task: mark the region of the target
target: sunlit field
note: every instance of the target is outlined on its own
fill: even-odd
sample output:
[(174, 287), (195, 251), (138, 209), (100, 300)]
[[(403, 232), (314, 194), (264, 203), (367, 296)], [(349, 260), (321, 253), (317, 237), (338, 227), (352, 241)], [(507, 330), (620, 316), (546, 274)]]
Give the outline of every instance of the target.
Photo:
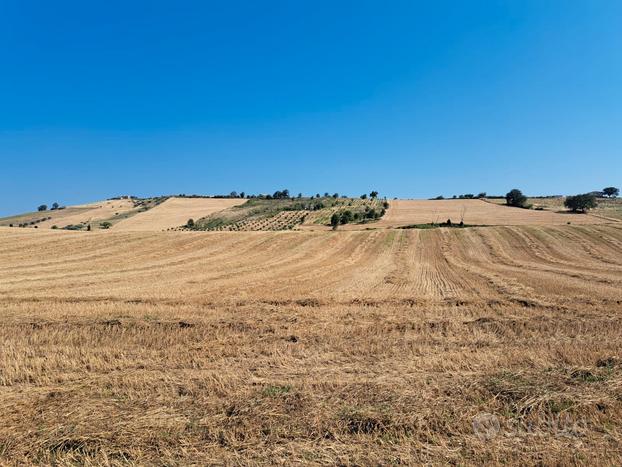
[(0, 365), (0, 461), (9, 464), (225, 464), (288, 463), (361, 464), (394, 463), (527, 463), (531, 464), (618, 463), (622, 457), (622, 224), (596, 225), (530, 225), (451, 229), (387, 229), (327, 232), (128, 232), (114, 231), (83, 232), (0, 228), (0, 308), (2, 315)]

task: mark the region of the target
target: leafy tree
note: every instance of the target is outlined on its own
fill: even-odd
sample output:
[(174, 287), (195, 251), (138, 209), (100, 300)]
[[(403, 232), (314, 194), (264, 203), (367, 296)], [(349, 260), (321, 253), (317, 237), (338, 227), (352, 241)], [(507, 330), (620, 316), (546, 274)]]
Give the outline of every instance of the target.
[(331, 196), (336, 199), (339, 197), (339, 194), (337, 193), (335, 193)]
[(477, 196), (477, 198), (486, 198), (487, 194), (486, 192), (480, 192)]
[(239, 193), (239, 197), (241, 198), (245, 198), (245, 192), (243, 191)]
[(236, 191), (232, 191), (229, 196), (232, 198), (236, 198), (238, 197), (238, 193)]
[(360, 196), (360, 199), (364, 200), (367, 199), (367, 194), (364, 194)]
[(340, 222), (340, 218), (339, 214), (335, 213), (331, 216), (331, 218), (330, 222), (333, 229), (333, 230), (337, 230), (337, 228)]
[(370, 193), (370, 197), (373, 199), (374, 199), (378, 196), (378, 192), (377, 191), (373, 191)]
[(51, 207), (52, 210), (57, 210), (59, 208), (59, 204), (56, 202), (55, 201), (52, 205), (52, 209)]
[(195, 225), (195, 223), (193, 219), (191, 218), (187, 220), (186, 226), (189, 228), (193, 228)]
[(445, 199), (443, 195), (440, 195), (435, 198), (433, 199), (438, 200), (443, 200)]
[(603, 193), (610, 198), (614, 198), (618, 196), (620, 191), (619, 188), (613, 187), (607, 187), (603, 189)]
[(375, 209), (371, 208), (373, 209), (369, 209), (366, 213), (366, 217), (370, 219), (373, 219), (377, 217), (377, 215)]
[(352, 221), (353, 219), (353, 215), (351, 211), (349, 210), (347, 210), (343, 212), (340, 217), (340, 223), (342, 224), (346, 224)]
[(527, 197), (523, 195), (523, 193), (518, 189), (513, 189), (506, 194), (506, 202), (508, 206), (519, 207), (524, 207), (527, 200)]
[(38, 207), (38, 211), (46, 211), (48, 209), (47, 205), (43, 204)]
[(595, 208), (597, 204), (595, 195), (591, 194), (580, 194), (578, 195), (565, 197), (564, 205), (570, 209), (574, 212), (586, 212), (587, 210)]

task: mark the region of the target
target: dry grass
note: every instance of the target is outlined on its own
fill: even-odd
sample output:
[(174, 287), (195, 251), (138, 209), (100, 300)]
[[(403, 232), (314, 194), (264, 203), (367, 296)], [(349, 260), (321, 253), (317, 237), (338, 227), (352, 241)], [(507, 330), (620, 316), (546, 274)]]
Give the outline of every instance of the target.
[(561, 225), (466, 229), (232, 233), (158, 232), (59, 232), (0, 228), (0, 410), (0, 464), (224, 464), (295, 463), (326, 464), (453, 463), (545, 465), (621, 463), (622, 454), (622, 228), (618, 225), (576, 226)]
[(379, 227), (393, 227), (411, 224), (438, 223), (450, 219), (455, 223), (459, 223), (462, 217), (466, 224), (485, 225), (558, 225), (570, 223), (575, 224), (594, 224), (607, 222), (607, 220), (594, 216), (582, 214), (570, 214), (547, 211), (539, 211), (515, 208), (500, 205), (494, 202), (466, 199), (468, 200), (397, 200), (389, 201), (390, 207), (385, 216), (375, 225)]
[(123, 231), (159, 231), (179, 227), (185, 224), (191, 218), (195, 220), (237, 205), (244, 203), (245, 199), (188, 198), (170, 198), (161, 204), (147, 211), (138, 214), (130, 218), (121, 221), (113, 227), (114, 230)]

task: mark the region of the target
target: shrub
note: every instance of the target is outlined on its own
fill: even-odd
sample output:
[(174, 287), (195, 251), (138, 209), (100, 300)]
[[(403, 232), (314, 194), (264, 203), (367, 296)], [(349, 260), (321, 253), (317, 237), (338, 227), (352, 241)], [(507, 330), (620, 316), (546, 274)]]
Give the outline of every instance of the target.
[(369, 209), (366, 213), (366, 217), (369, 219), (373, 219), (377, 217), (376, 210), (372, 208), (373, 209)]
[(383, 205), (384, 210), (385, 209), (388, 209), (389, 208), (389, 204), (388, 201), (385, 200), (382, 205)]
[(434, 200), (443, 200), (445, 199), (443, 195), (440, 195), (436, 197), (435, 196)]
[(191, 218), (187, 220), (186, 227), (191, 228), (193, 228), (195, 225), (195, 223), (193, 219)]
[(614, 198), (618, 196), (620, 191), (618, 188), (614, 187), (607, 187), (603, 189), (603, 193), (610, 198)]
[(524, 207), (527, 199), (520, 190), (516, 189), (512, 189), (511, 191), (506, 194), (506, 202), (508, 206), (519, 207)]
[(109, 222), (105, 221), (105, 222), (100, 223), (100, 228), (103, 229), (108, 229), (113, 225)]
[(343, 212), (340, 217), (340, 224), (346, 224), (352, 221), (353, 219), (353, 215), (351, 211), (349, 210), (347, 210)]
[(587, 210), (595, 208), (597, 205), (595, 196), (591, 194), (580, 194), (578, 195), (565, 197), (564, 205), (574, 212), (586, 212)]
[(55, 230), (58, 229), (58, 226), (56, 225), (54, 225), (50, 228)]
[(364, 194), (360, 196), (360, 199), (364, 200), (367, 199), (367, 194)]
[(330, 222), (333, 229), (333, 230), (337, 230), (337, 228), (340, 222), (340, 216), (336, 213), (334, 213), (331, 217), (331, 218)]

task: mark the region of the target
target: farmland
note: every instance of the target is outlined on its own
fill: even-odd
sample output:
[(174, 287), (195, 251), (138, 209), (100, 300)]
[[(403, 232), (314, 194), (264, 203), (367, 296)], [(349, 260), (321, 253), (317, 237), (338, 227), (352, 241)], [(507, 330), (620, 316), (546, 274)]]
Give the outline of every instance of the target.
[[(457, 229), (402, 230), (391, 227), (431, 220), (428, 213), (453, 214), (454, 205), (431, 207), (419, 220), (406, 200), (392, 205), (375, 230), (254, 232), (106, 231), (86, 232), (0, 228), (0, 307), (2, 312), (0, 367), (0, 463), (195, 464), (222, 463), (245, 465), (268, 462), (343, 464), (410, 463), (520, 463), (524, 464), (619, 463), (622, 456), (622, 224), (584, 215), (557, 214), (565, 220), (520, 217), (541, 213), (496, 206), (513, 219), (498, 221), (512, 225)], [(478, 201), (466, 211), (465, 222), (492, 225), (496, 219), (477, 210), (484, 202)]]

